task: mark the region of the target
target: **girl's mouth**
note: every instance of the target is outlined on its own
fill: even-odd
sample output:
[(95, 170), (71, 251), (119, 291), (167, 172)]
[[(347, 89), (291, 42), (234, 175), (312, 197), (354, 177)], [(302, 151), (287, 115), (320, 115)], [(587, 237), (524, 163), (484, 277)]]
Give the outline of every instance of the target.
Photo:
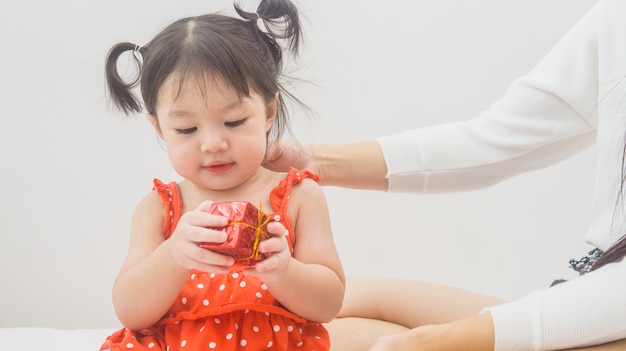
[(203, 166), (203, 170), (204, 169), (210, 173), (215, 174), (221, 174), (226, 172), (230, 170), (234, 165), (234, 163), (227, 163), (216, 162)]

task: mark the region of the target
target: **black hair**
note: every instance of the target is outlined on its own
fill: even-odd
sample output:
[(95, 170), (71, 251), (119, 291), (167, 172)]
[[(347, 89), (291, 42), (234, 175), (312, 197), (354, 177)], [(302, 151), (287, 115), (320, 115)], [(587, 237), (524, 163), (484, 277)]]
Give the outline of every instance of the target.
[[(105, 69), (107, 88), (110, 99), (116, 107), (126, 114), (142, 112), (142, 103), (132, 91), (136, 86), (140, 85), (143, 104), (147, 112), (156, 116), (156, 104), (160, 88), (167, 78), (173, 76), (180, 88), (187, 78), (203, 80), (207, 77), (220, 79), (235, 90), (239, 96), (250, 96), (250, 87), (268, 101), (273, 100), (278, 92), (277, 116), (270, 132), (276, 140), (288, 129), (288, 119), (284, 96), (293, 97), (282, 85), (283, 49), (278, 41), (285, 41), (287, 50), (295, 57), (298, 53), (302, 31), (297, 8), (289, 0), (261, 0), (256, 12), (246, 12), (238, 4), (233, 5), (240, 18), (215, 13), (183, 18), (175, 21), (160, 32), (146, 45), (141, 46), (127, 42), (118, 43), (111, 48), (107, 56)], [(126, 82), (118, 72), (117, 63), (120, 56), (129, 51), (134, 52), (134, 59), (139, 73), (135, 79)]]
[[(626, 234), (625, 234), (614, 243), (603, 253), (602, 253), (594, 263), (590, 271), (595, 270), (610, 263), (616, 262), (622, 259), (626, 254)], [(622, 156), (621, 165), (621, 181), (614, 212), (614, 217), (618, 212), (623, 213), (621, 209), (624, 203), (624, 193), (626, 190), (626, 134), (625, 136), (625, 142), (623, 148), (621, 151)]]

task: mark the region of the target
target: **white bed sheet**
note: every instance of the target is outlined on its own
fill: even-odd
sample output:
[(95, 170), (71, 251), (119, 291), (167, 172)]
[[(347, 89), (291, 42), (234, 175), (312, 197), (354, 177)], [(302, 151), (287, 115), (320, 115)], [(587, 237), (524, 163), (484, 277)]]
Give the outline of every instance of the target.
[(42, 328), (0, 328), (0, 350), (5, 351), (97, 351), (107, 336), (117, 329), (76, 329), (72, 330), (66, 329)]

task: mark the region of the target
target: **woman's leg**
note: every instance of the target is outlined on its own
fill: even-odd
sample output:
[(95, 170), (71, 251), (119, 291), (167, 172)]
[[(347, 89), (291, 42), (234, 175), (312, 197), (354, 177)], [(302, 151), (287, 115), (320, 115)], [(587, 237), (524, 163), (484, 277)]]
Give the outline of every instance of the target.
[(390, 278), (366, 277), (351, 277), (347, 279), (344, 303), (338, 317), (327, 325), (331, 338), (332, 351), (365, 351), (382, 336), (401, 333), (421, 325), (438, 324), (449, 322), (477, 314), (485, 307), (500, 304), (503, 300), (433, 283)]
[(381, 337), (393, 334), (396, 334), (408, 331), (409, 329), (400, 325), (379, 320), (373, 319), (354, 317), (346, 317), (335, 319), (326, 325), (330, 335), (331, 341), (331, 351), (366, 351), (377, 340)]
[(434, 283), (400, 279), (373, 277), (353, 277), (347, 279), (346, 288), (346, 295), (339, 317), (357, 317), (382, 320), (410, 328), (431, 324), (439, 324), (449, 322), (480, 313), (483, 308), (503, 303), (504, 300)]
[[(366, 351), (379, 337), (401, 333), (420, 326), (447, 323), (478, 314), (483, 308), (506, 302), (502, 300), (434, 283), (388, 278), (364, 277), (352, 277), (347, 280), (345, 297), (343, 306), (338, 317), (327, 325), (331, 338), (332, 351)], [(626, 350), (626, 339), (593, 347), (575, 349), (569, 351), (611, 351)]]

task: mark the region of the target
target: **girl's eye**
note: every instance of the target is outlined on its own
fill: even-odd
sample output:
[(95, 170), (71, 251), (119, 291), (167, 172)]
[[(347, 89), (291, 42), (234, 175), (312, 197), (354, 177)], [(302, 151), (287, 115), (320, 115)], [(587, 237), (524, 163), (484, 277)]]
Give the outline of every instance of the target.
[(179, 129), (175, 129), (176, 133), (179, 134), (191, 134), (197, 130), (197, 127), (193, 127), (191, 128)]
[(242, 119), (240, 120), (225, 122), (225, 126), (230, 127), (228, 128), (233, 128), (241, 125), (245, 123), (246, 119)]

